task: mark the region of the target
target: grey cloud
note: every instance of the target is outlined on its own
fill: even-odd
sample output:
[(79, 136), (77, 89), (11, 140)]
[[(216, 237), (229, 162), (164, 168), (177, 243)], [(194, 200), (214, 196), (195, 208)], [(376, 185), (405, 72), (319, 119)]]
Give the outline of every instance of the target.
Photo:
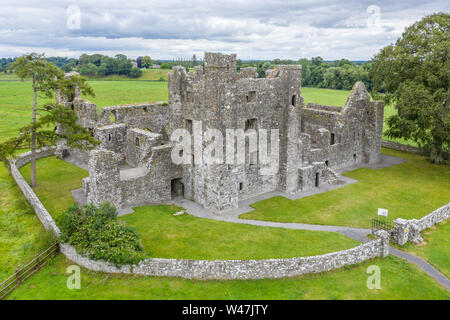
[[(139, 55), (146, 51), (159, 59), (173, 55), (186, 56), (206, 50), (235, 50), (243, 58), (297, 58), (321, 54), (327, 59), (346, 57), (352, 59), (368, 59), (382, 47), (400, 35), (403, 28), (429, 13), (449, 10), (449, 4), (437, 1), (431, 2), (411, 0), (405, 2), (393, 1), (284, 1), (278, 0), (256, 1), (169, 1), (135, 1), (131, 2), (118, 0), (78, 1), (64, 1), (48, 0), (44, 2), (24, 1), (19, 0), (2, 5), (0, 13), (0, 55), (7, 56), (36, 48), (46, 51), (77, 55), (83, 52), (125, 53), (131, 55)], [(66, 9), (71, 4), (77, 4), (81, 10), (81, 30), (69, 30), (66, 26), (67, 16)], [(381, 29), (369, 30), (366, 22), (369, 16), (366, 10), (369, 5), (377, 5), (381, 12)], [(179, 51), (180, 45), (184, 52)]]

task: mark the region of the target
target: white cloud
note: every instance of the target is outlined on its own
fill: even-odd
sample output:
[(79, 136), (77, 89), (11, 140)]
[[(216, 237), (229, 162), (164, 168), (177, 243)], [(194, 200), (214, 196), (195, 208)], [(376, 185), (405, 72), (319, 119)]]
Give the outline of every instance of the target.
[[(13, 3), (2, 4), (0, 0), (0, 56), (7, 57), (34, 51), (44, 52), (48, 55), (77, 56), (83, 53), (101, 53), (111, 55), (121, 52), (131, 57), (147, 54), (155, 58), (171, 58), (196, 54), (201, 57), (204, 51), (236, 52), (241, 59), (308, 58), (319, 55), (328, 60), (343, 58), (358, 60), (370, 59), (377, 51), (400, 36), (404, 28), (428, 14), (439, 11), (449, 11), (449, 5), (442, 1), (428, 2), (411, 0), (407, 2), (381, 1), (291, 1), (272, 0), (264, 1), (156, 1), (123, 1), (119, 0), (79, 1), (51, 1), (39, 2), (18, 0)], [(67, 9), (70, 5), (77, 5), (81, 11), (81, 22), (79, 31), (67, 29)], [(380, 27), (368, 29), (367, 20), (370, 16), (366, 10), (371, 4), (380, 7)]]

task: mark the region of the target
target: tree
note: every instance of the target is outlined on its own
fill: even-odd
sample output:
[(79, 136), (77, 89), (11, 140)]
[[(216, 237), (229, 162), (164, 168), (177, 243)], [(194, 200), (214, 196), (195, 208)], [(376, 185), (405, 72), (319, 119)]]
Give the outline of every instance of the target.
[(170, 67), (169, 63), (165, 62), (161, 64), (160, 67), (162, 69), (170, 69)]
[(18, 58), (11, 67), (22, 80), (26, 78), (31, 78), (33, 94), (32, 119), (30, 124), (20, 129), (20, 133), (19, 137), (10, 139), (0, 145), (0, 157), (4, 162), (26, 143), (31, 149), (31, 165), (30, 184), (33, 189), (36, 185), (36, 151), (37, 147), (54, 143), (58, 137), (55, 130), (48, 130), (50, 124), (65, 123), (66, 132), (65, 136), (69, 142), (74, 145), (80, 140), (86, 140), (94, 143), (89, 131), (76, 124), (76, 117), (73, 111), (56, 104), (50, 104), (41, 109), (47, 112), (46, 116), (37, 119), (37, 103), (38, 93), (48, 98), (52, 98), (54, 90), (58, 89), (64, 94), (69, 97), (73, 97), (75, 89), (77, 87), (85, 94), (93, 94), (92, 90), (87, 84), (85, 78), (75, 76), (67, 79), (64, 78), (64, 73), (52, 63), (48, 63), (45, 59), (43, 54), (32, 53)]
[(450, 140), (450, 120), (449, 107), (450, 93), (449, 89), (450, 71), (449, 49), (450, 45), (450, 15), (446, 13), (436, 13), (428, 16), (409, 27), (405, 31), (395, 44), (383, 48), (373, 59), (369, 74), (374, 84), (372, 94), (376, 97), (382, 98), (386, 104), (393, 103), (398, 112), (387, 120), (389, 127), (386, 133), (387, 137), (411, 139), (427, 152), (434, 163), (443, 163), (448, 156)]
[(142, 70), (136, 67), (133, 67), (130, 72), (130, 75), (128, 75), (132, 78), (139, 78), (142, 74)]
[(153, 64), (151, 58), (148, 56), (146, 56), (142, 58), (141, 62), (141, 66), (147, 69), (151, 68)]
[(52, 93), (56, 86), (56, 78), (63, 78), (63, 72), (52, 63), (48, 63), (44, 58), (43, 54), (32, 53), (18, 58), (11, 66), (11, 67), (16, 73), (22, 81), (26, 78), (31, 78), (32, 80), (33, 97), (31, 137), (31, 176), (30, 174), (31, 187), (36, 187), (36, 133), (34, 125), (36, 124), (37, 108), (37, 98), (38, 92), (49, 98), (52, 97)]

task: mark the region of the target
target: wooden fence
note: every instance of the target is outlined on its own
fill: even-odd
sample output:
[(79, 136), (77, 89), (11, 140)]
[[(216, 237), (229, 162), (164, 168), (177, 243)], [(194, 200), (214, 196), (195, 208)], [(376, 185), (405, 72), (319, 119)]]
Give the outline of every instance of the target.
[(0, 300), (5, 298), (10, 292), (16, 288), (44, 266), (46, 265), (48, 261), (56, 255), (59, 251), (59, 247), (57, 242), (56, 242), (43, 252), (37, 256), (30, 262), (23, 267), (19, 269), (12, 275), (10, 277), (0, 284)]

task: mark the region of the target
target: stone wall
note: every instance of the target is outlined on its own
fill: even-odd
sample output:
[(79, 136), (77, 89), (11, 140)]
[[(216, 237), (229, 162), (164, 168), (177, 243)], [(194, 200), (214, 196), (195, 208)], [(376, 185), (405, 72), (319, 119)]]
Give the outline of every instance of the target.
[(396, 243), (401, 245), (405, 244), (408, 240), (415, 244), (417, 244), (423, 241), (420, 232), (436, 224), (449, 218), (450, 216), (450, 202), (442, 207), (434, 211), (418, 220), (417, 219), (405, 220), (407, 219), (398, 218), (394, 220), (394, 227), (391, 232), (392, 240)]
[(391, 141), (384, 140), (383, 139), (381, 143), (382, 147), (383, 147), (399, 151), (416, 154), (423, 154), (423, 152), (420, 148), (413, 146), (403, 144)]
[[(56, 225), (53, 219), (41, 202), (30, 186), (23, 177), (18, 169), (31, 161), (31, 151), (19, 156), (15, 159), (11, 161), (10, 166), (11, 174), (24, 195), (27, 199), (33, 208), (36, 214), (43, 225), (47, 230), (52, 230), (55, 234), (59, 234), (59, 229)], [(36, 155), (38, 159), (50, 156), (54, 154), (55, 148), (46, 148), (39, 150), (37, 150)]]
[(310, 273), (317, 273), (327, 271), (362, 262), (379, 256), (384, 257), (388, 254), (389, 242), (389, 234), (380, 230), (376, 236), (380, 238), (350, 249), (321, 255), (286, 259), (244, 260), (199, 260), (177, 259), (164, 259), (156, 258), (143, 260), (138, 265), (127, 265), (119, 268), (103, 261), (94, 261), (79, 255), (73, 247), (66, 245), (61, 245), (61, 250), (70, 260), (90, 270), (112, 273), (120, 273), (153, 276), (166, 276), (205, 280), (236, 280), (257, 279), (290, 277)]

